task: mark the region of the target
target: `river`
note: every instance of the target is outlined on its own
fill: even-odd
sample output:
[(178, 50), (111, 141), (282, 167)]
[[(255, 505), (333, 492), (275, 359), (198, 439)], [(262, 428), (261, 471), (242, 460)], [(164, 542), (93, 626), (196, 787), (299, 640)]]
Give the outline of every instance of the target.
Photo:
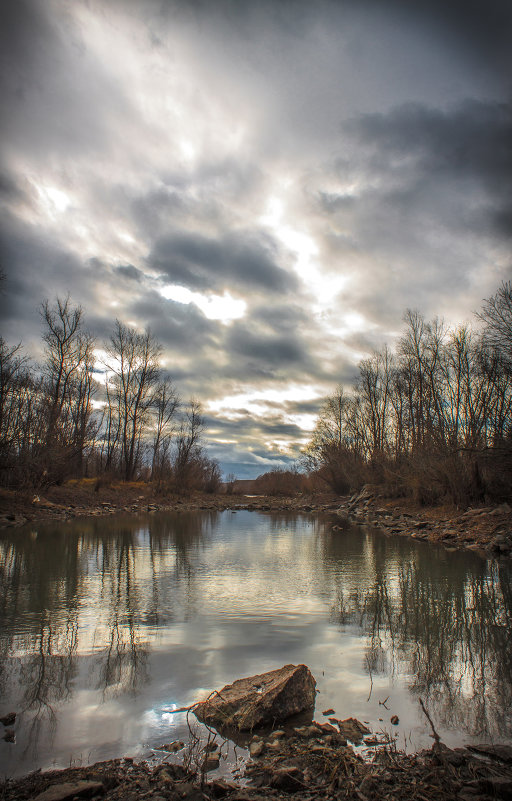
[[(194, 512), (76, 519), (65, 523), (46, 523), (0, 532), (0, 715), (16, 711), (15, 743), (0, 740), (0, 773), (18, 776), (37, 768), (66, 767), (121, 756), (147, 756), (160, 745), (188, 735), (185, 713), (171, 714), (172, 709), (188, 705), (237, 678), (273, 669), (288, 663), (307, 663), (317, 681), (316, 719), (323, 720), (322, 711), (332, 707), (339, 718), (354, 716), (396, 737), (399, 747), (411, 750), (431, 745), (430, 729), (417, 700), (422, 697), (445, 743), (453, 745), (482, 740), (512, 741), (512, 573), (509, 562), (490, 560), (471, 552), (456, 552), (359, 526), (332, 531), (333, 520), (312, 515), (280, 515), (242, 511)], [(391, 715), (399, 716), (399, 726), (390, 725)]]

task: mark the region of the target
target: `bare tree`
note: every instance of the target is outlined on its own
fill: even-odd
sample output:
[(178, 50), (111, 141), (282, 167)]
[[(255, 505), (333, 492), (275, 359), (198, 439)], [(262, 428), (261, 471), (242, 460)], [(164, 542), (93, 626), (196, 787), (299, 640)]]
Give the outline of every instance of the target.
[(484, 301), (482, 311), (477, 315), (485, 324), (484, 336), (486, 343), (502, 355), (508, 368), (512, 370), (512, 282), (508, 281), (503, 283), (494, 295)]
[(357, 443), (357, 427), (355, 423), (356, 408), (353, 399), (345, 393), (342, 387), (338, 386), (334, 393), (325, 400), (320, 412), (312, 439), (303, 453), (301, 461), (306, 469), (317, 472), (320, 478), (334, 491), (340, 493), (347, 493), (353, 484), (356, 464), (359, 458)]
[(150, 330), (140, 333), (116, 320), (114, 331), (106, 347), (109, 359), (106, 365), (110, 374), (107, 378), (107, 423), (110, 440), (111, 460), (114, 449), (119, 449), (119, 461), (124, 478), (128, 481), (133, 479), (140, 462), (142, 439), (147, 430), (156, 387), (160, 374), (159, 361), (161, 349)]
[(23, 386), (26, 378), (26, 359), (21, 352), (21, 343), (10, 347), (0, 336), (0, 466), (3, 471), (12, 470), (20, 456), (20, 437), (22, 433), (24, 420)]
[(181, 422), (176, 438), (176, 450), (173, 467), (175, 485), (179, 492), (190, 487), (194, 463), (201, 455), (201, 439), (204, 428), (204, 423), (201, 405), (197, 400), (192, 398)]
[(151, 476), (153, 480), (161, 481), (165, 471), (166, 463), (169, 458), (174, 421), (180, 402), (176, 389), (169, 378), (164, 378), (158, 384), (153, 396), (152, 406), (154, 417), (152, 471)]
[(91, 422), (91, 400), (95, 387), (92, 377), (95, 340), (83, 327), (83, 311), (80, 305), (73, 307), (69, 295), (65, 300), (57, 299), (52, 307), (47, 300), (42, 303), (41, 313), (45, 326), (43, 337), (46, 347), (46, 359), (43, 368), (43, 381), (44, 397), (41, 413), (45, 421), (44, 439), (41, 445), (46, 458), (46, 471), (52, 473), (64, 469), (81, 470), (84, 449)]

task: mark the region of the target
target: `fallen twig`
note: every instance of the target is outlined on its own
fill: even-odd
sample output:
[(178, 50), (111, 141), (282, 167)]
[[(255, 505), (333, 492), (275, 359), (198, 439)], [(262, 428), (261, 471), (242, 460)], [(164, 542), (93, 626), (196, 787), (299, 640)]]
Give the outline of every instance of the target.
[(432, 730), (432, 736), (435, 742), (434, 747), (437, 751), (441, 751), (440, 750), (441, 739), (437, 732), (435, 728), (432, 720), (425, 706), (421, 697), (420, 696), (419, 701), (420, 705), (429, 723)]

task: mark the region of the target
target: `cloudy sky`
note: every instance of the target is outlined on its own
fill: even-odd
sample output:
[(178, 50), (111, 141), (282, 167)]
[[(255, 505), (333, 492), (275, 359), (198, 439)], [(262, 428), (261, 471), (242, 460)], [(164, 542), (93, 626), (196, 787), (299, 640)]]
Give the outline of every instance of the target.
[(225, 472), (250, 477), (294, 460), (312, 427), (322, 398), (340, 382), (352, 382), (358, 361), (385, 342), (393, 345), (407, 306), (452, 323), (468, 319), (511, 273), (512, 193), (512, 4), (507, 0), (273, 0), (4, 0), (0, 13), (1, 155), (0, 189), (1, 265), (7, 277), (1, 298), (2, 336), (37, 356), (41, 329), (40, 302), (67, 294), (85, 309), (88, 326), (101, 340), (108, 336), (114, 318), (143, 329), (148, 324), (164, 346), (165, 364), (182, 395), (200, 398), (206, 411), (211, 454), (219, 459)]

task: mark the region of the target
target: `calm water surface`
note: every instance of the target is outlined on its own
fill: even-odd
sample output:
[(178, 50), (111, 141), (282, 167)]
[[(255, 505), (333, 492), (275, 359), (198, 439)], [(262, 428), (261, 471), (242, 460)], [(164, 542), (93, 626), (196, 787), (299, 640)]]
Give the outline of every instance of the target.
[[(394, 730), (400, 746), (412, 749), (431, 744), (429, 731), (417, 701), (422, 696), (444, 740), (451, 745), (483, 739), (512, 740), (512, 590), (510, 565), (466, 553), (455, 553), (404, 538), (393, 538), (359, 527), (333, 532), (331, 521), (308, 515), (288, 516), (241, 511), (99, 518), (6, 531), (0, 535), (0, 714), (17, 711), (16, 744), (0, 741), (0, 773), (13, 776), (39, 767), (64, 766), (141, 753), (187, 735), (185, 714), (170, 715), (165, 710), (188, 705), (236, 678), (277, 668), (287, 663), (307, 663), (318, 682), (317, 720), (325, 708), (333, 707), (338, 717), (356, 716), (377, 730)], [(389, 725), (392, 713), (400, 717), (399, 727)]]

